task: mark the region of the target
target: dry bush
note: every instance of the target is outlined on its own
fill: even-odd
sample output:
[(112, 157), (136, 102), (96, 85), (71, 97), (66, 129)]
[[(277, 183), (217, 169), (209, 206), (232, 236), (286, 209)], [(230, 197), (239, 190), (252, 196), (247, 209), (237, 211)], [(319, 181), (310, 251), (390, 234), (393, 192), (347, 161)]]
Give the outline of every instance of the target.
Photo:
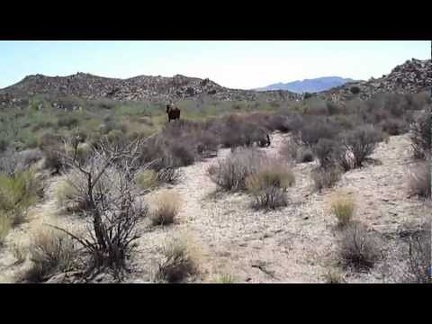
[(431, 283), (431, 237), (431, 233), (430, 224), (425, 223), (420, 231), (415, 232), (410, 235), (408, 239), (408, 270), (405, 275), (405, 279), (407, 282), (418, 283)]
[(252, 203), (252, 207), (256, 209), (276, 209), (280, 207), (288, 206), (288, 201), (286, 193), (283, 189), (274, 186), (270, 186), (261, 190), (252, 193), (254, 199)]
[(236, 279), (233, 275), (229, 274), (222, 274), (218, 276), (217, 276), (215, 281), (217, 282), (215, 283), (229, 284), (233, 283), (237, 280)]
[(419, 115), (413, 124), (411, 128), (411, 136), (412, 146), (414, 153), (414, 157), (417, 159), (425, 159), (430, 158), (431, 154), (431, 143), (432, 121), (431, 113), (430, 109), (427, 109)]
[(83, 213), (90, 208), (89, 203), (87, 199), (86, 184), (86, 178), (84, 174), (75, 168), (72, 168), (66, 175), (66, 179), (60, 182), (57, 186), (55, 192), (55, 197), (58, 205), (65, 208), (66, 211), (71, 212)]
[(164, 183), (174, 184), (178, 182), (180, 180), (181, 176), (181, 171), (172, 167), (168, 167), (160, 170), (157, 173), (157, 182)]
[(329, 139), (323, 138), (318, 141), (313, 147), (312, 150), (315, 155), (318, 159), (320, 163), (320, 167), (326, 169), (330, 167), (334, 167), (337, 163), (337, 157), (341, 149), (340, 145), (337, 141)]
[(70, 232), (58, 227), (54, 227), (64, 232), (81, 244), (86, 254), (90, 256), (84, 276), (89, 276), (97, 274), (103, 269), (108, 268), (114, 271), (114, 275), (118, 278), (126, 267), (126, 261), (134, 246), (133, 242), (139, 237), (136, 226), (140, 219), (147, 216), (147, 206), (141, 204), (138, 198), (143, 194), (134, 184), (136, 172), (143, 169), (140, 164), (139, 157), (142, 141), (141, 139), (137, 139), (127, 144), (101, 141), (94, 151), (94, 155), (82, 165), (78, 160), (69, 159), (68, 162), (73, 170), (81, 174), (86, 180), (81, 192), (85, 193), (84, 200), (88, 207), (84, 212), (85, 218), (90, 218), (91, 226), (87, 238), (81, 238)]
[(338, 226), (345, 227), (350, 224), (351, 221), (354, 214), (355, 208), (355, 203), (354, 199), (346, 194), (340, 193), (336, 193), (332, 199), (331, 204), (331, 208), (338, 221)]
[(154, 209), (151, 214), (151, 220), (153, 225), (168, 225), (173, 223), (180, 209), (181, 205), (181, 199), (180, 195), (176, 192), (171, 190), (163, 190), (158, 192), (153, 202), (155, 205)]
[(343, 273), (333, 269), (330, 269), (325, 273), (323, 277), (324, 277), (325, 283), (332, 284), (334, 284), (345, 283), (346, 281), (344, 277)]
[(26, 259), (29, 251), (28, 252), (28, 248), (20, 244), (14, 244), (11, 249), (13, 254), (17, 261), (16, 260), (15, 264), (20, 264), (24, 262), (25, 262)]
[(392, 118), (391, 118), (383, 120), (380, 124), (383, 132), (384, 132), (392, 136), (397, 135), (404, 134), (407, 130), (407, 125), (405, 121), (400, 119)]
[(34, 238), (29, 250), (32, 267), (26, 271), (23, 279), (27, 282), (33, 282), (35, 283), (47, 281), (50, 277), (57, 273), (65, 272), (72, 269), (76, 255), (76, 252), (74, 248), (73, 241), (65, 234), (48, 230), (44, 230), (37, 233)]
[(137, 174), (135, 178), (135, 181), (138, 186), (143, 189), (151, 189), (157, 187), (159, 183), (158, 182), (158, 175), (154, 170), (148, 169), (138, 173)]
[(13, 176), (14, 175), (17, 168), (19, 157), (18, 158), (18, 153), (13, 149), (8, 148), (6, 151), (0, 154), (0, 174), (4, 174), (9, 176)]
[(321, 168), (317, 168), (313, 170), (312, 169), (311, 175), (314, 182), (314, 186), (316, 190), (320, 191), (325, 188), (330, 188), (332, 187), (340, 180), (342, 172), (341, 172), (340, 168), (336, 167), (333, 167), (325, 169)]
[(372, 268), (375, 262), (379, 260), (380, 256), (379, 246), (375, 236), (367, 231), (367, 230), (363, 224), (354, 223), (344, 228), (340, 243), (340, 255), (342, 263), (344, 267), (349, 267), (355, 270), (366, 270)]
[(412, 173), (410, 174), (408, 182), (410, 194), (425, 198), (431, 198), (431, 185), (432, 187), (431, 178), (431, 166), (429, 162), (426, 161), (415, 165)]
[(231, 115), (227, 119), (221, 133), (221, 143), (224, 147), (228, 147), (233, 148), (241, 146), (251, 146), (254, 144), (261, 146), (266, 146), (270, 145), (269, 140), (269, 130), (264, 126), (248, 120), (246, 116)]
[(349, 152), (353, 155), (354, 161), (354, 167), (362, 167), (363, 163), (373, 152), (378, 142), (382, 140), (383, 138), (382, 134), (371, 125), (363, 125), (365, 126), (360, 126), (355, 129), (351, 131), (347, 132), (343, 138), (344, 145)]
[(345, 148), (341, 146), (335, 152), (335, 156), (334, 156), (336, 164), (337, 165), (345, 172), (349, 171), (353, 168), (354, 160), (352, 153)]
[(257, 172), (261, 164), (262, 156), (259, 151), (252, 149), (239, 149), (223, 160), (219, 160), (217, 165), (209, 176), (211, 180), (224, 190), (229, 191), (237, 191), (246, 189), (245, 181), (248, 176)]
[(11, 223), (11, 219), (8, 217), (0, 216), (0, 247), (2, 246), (7, 235), (12, 225)]
[(301, 127), (299, 135), (299, 140), (305, 145), (311, 147), (315, 144), (321, 139), (325, 138), (330, 139), (334, 138), (338, 132), (338, 125), (334, 123), (326, 122), (313, 118), (315, 119), (311, 119)]
[(279, 153), (285, 158), (289, 161), (294, 161), (298, 163), (303, 163), (312, 162), (314, 158), (313, 153), (311, 149), (303, 145), (299, 145), (294, 139), (290, 138), (285, 140), (280, 149)]
[(6, 217), (10, 219), (12, 226), (17, 225), (23, 222), (26, 216), (28, 208), (36, 202), (42, 185), (35, 175), (33, 171), (28, 170), (23, 172), (16, 173), (11, 176), (0, 174), (0, 218)]
[(254, 196), (253, 207), (257, 209), (275, 209), (279, 207), (286, 206), (288, 202), (286, 194), (286, 189), (295, 183), (295, 179), (294, 175), (290, 169), (282, 163), (271, 159), (265, 159), (262, 163), (258, 171), (248, 176), (245, 181), (247, 190)]
[(287, 133), (290, 131), (290, 127), (289, 120), (288, 116), (281, 114), (273, 114), (271, 115), (270, 115), (267, 121), (267, 124), (270, 129), (274, 131), (276, 130), (281, 132), (283, 133)]
[(198, 258), (196, 251), (190, 242), (189, 242), (183, 238), (174, 239), (163, 247), (163, 252), (165, 259), (159, 266), (155, 280), (171, 283), (176, 283), (184, 281), (188, 277), (196, 275), (199, 273)]

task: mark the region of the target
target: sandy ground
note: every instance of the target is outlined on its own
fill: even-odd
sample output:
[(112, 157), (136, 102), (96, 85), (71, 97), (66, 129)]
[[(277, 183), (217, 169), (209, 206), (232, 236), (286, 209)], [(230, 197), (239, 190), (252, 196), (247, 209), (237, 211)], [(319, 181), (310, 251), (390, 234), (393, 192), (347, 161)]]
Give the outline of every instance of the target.
[[(142, 236), (135, 260), (137, 269), (154, 268), (160, 255), (160, 244), (178, 233), (186, 233), (202, 251), (203, 281), (210, 281), (219, 274), (231, 274), (239, 282), (324, 282), (324, 275), (337, 264), (337, 238), (336, 221), (329, 209), (329, 199), (338, 189), (350, 192), (355, 198), (358, 206), (355, 219), (366, 225), (384, 239), (383, 249), (387, 255), (376, 269), (366, 274), (347, 273), (344, 278), (349, 282), (380, 282), (391, 281), (387, 272), (392, 272), (391, 264), (397, 256), (392, 256), (392, 244), (398, 230), (407, 223), (418, 223), (429, 216), (430, 204), (407, 196), (406, 179), (410, 162), (410, 142), (407, 135), (392, 137), (388, 143), (381, 143), (372, 156), (377, 162), (360, 169), (347, 171), (334, 189), (327, 189), (320, 193), (313, 192), (310, 172), (316, 166), (316, 162), (295, 165), (296, 185), (288, 191), (290, 205), (282, 209), (270, 212), (257, 212), (249, 207), (250, 197), (244, 194), (226, 194), (212, 195), (216, 188), (206, 174), (206, 170), (217, 159), (210, 159), (182, 169), (184, 179), (173, 188), (183, 197), (183, 206), (176, 224), (165, 228), (157, 228)], [(271, 147), (264, 149), (269, 154), (277, 154), (285, 135), (274, 134)], [(152, 273), (147, 271), (139, 271), (130, 280), (138, 282), (150, 280)], [(229, 150), (222, 150), (218, 158), (230, 154)]]
[[(348, 191), (355, 197), (357, 204), (355, 219), (365, 224), (383, 238), (383, 249), (387, 256), (371, 271), (363, 274), (345, 273), (345, 281), (350, 282), (393, 282), (391, 274), (396, 271), (392, 266), (402, 261), (396, 251), (397, 233), (406, 223), (419, 223), (429, 217), (431, 204), (408, 196), (406, 187), (408, 171), (411, 161), (410, 141), (407, 135), (391, 137), (388, 143), (380, 143), (372, 156), (377, 162), (360, 169), (352, 170), (344, 174), (335, 188), (325, 190), (320, 193), (314, 192), (310, 172), (316, 166), (316, 162), (297, 164), (293, 170), (297, 179), (295, 185), (288, 190), (289, 206), (276, 211), (266, 212), (256, 211), (250, 208), (250, 198), (245, 194), (215, 193), (216, 185), (207, 177), (206, 170), (220, 158), (230, 154), (230, 150), (220, 150), (217, 158), (212, 158), (181, 168), (182, 178), (180, 183), (169, 187), (182, 197), (182, 206), (175, 224), (163, 227), (150, 227), (145, 220), (139, 227), (141, 234), (136, 251), (131, 261), (133, 272), (125, 282), (147, 282), (152, 280), (158, 264), (162, 260), (161, 247), (167, 240), (183, 237), (188, 237), (199, 251), (201, 274), (196, 281), (211, 282), (219, 275), (226, 274), (232, 275), (236, 282), (271, 282), (310, 283), (325, 282), (324, 275), (336, 266), (337, 256), (337, 238), (336, 221), (329, 208), (329, 199), (338, 190)], [(11, 251), (14, 244), (28, 244), (32, 233), (44, 222), (55, 222), (71, 227), (81, 222), (72, 216), (62, 216), (52, 197), (57, 180), (53, 179), (49, 186), (46, 200), (31, 210), (28, 222), (13, 230), (7, 238), (5, 246), (0, 249), (0, 282), (13, 282), (15, 274), (28, 265), (28, 261), (21, 265), (14, 265), (16, 259)], [(277, 154), (286, 135), (274, 134), (271, 146), (263, 149), (268, 154)]]

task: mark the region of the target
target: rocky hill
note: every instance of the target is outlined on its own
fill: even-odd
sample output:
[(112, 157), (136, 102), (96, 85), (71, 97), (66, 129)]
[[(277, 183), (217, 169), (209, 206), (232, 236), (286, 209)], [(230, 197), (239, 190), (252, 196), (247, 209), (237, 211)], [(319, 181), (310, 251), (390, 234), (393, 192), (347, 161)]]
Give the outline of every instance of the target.
[(84, 73), (76, 73), (78, 74), (62, 77), (50, 77), (39, 74), (28, 76), (16, 84), (0, 90), (0, 101), (8, 101), (36, 94), (47, 94), (55, 96), (74, 96), (86, 99), (94, 99), (107, 98), (122, 101), (148, 101), (165, 102), (186, 99), (197, 99), (202, 96), (209, 96), (216, 100), (230, 101), (243, 100), (258, 100), (271, 101), (275, 100), (282, 101), (295, 99), (299, 95), (286, 91), (258, 92), (251, 90), (230, 89), (219, 85), (208, 79), (195, 78), (179, 75), (173, 77), (151, 76), (139, 76), (127, 79), (107, 78)]
[(430, 91), (432, 86), (432, 79), (431, 60), (423, 60), (413, 59), (407, 61), (404, 63), (395, 67), (390, 73), (377, 79), (372, 78), (368, 81), (354, 82), (347, 83), (339, 87), (331, 89), (320, 94), (323, 97), (327, 99), (340, 100), (352, 96), (352, 88), (357, 86), (359, 91), (358, 96), (362, 99), (366, 99), (376, 94), (386, 92), (406, 94), (413, 94), (425, 91)]

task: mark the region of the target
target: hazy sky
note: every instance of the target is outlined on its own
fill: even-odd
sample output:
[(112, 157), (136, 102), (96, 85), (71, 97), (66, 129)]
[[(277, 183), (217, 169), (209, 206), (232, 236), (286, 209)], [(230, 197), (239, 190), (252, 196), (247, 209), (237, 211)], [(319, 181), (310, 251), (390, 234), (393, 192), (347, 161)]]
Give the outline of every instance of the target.
[(51, 76), (61, 76), (84, 72), (102, 76), (124, 78), (140, 75), (153, 75), (172, 76), (176, 74), (210, 79), (226, 87), (247, 89), (264, 86), (274, 83), (291, 81), (324, 76), (339, 76), (366, 80), (372, 77), (379, 77), (390, 72), (392, 68), (412, 58), (423, 59), (431, 59), (431, 41), (0, 41), (0, 89), (22, 80), (26, 75), (39, 73)]

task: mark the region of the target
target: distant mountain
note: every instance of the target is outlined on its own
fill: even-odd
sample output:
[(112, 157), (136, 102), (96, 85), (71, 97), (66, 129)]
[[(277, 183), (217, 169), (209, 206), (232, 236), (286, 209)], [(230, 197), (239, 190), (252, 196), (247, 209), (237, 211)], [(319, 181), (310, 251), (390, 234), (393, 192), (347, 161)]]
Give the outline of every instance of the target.
[(297, 81), (286, 83), (278, 83), (274, 84), (261, 88), (253, 89), (259, 91), (268, 91), (283, 90), (298, 93), (312, 92), (310, 93), (325, 91), (330, 89), (334, 87), (337, 87), (349, 82), (354, 82), (355, 80), (348, 78), (344, 78), (336, 76), (329, 76), (327, 77), (323, 77), (311, 79), (306, 79), (301, 81)]

